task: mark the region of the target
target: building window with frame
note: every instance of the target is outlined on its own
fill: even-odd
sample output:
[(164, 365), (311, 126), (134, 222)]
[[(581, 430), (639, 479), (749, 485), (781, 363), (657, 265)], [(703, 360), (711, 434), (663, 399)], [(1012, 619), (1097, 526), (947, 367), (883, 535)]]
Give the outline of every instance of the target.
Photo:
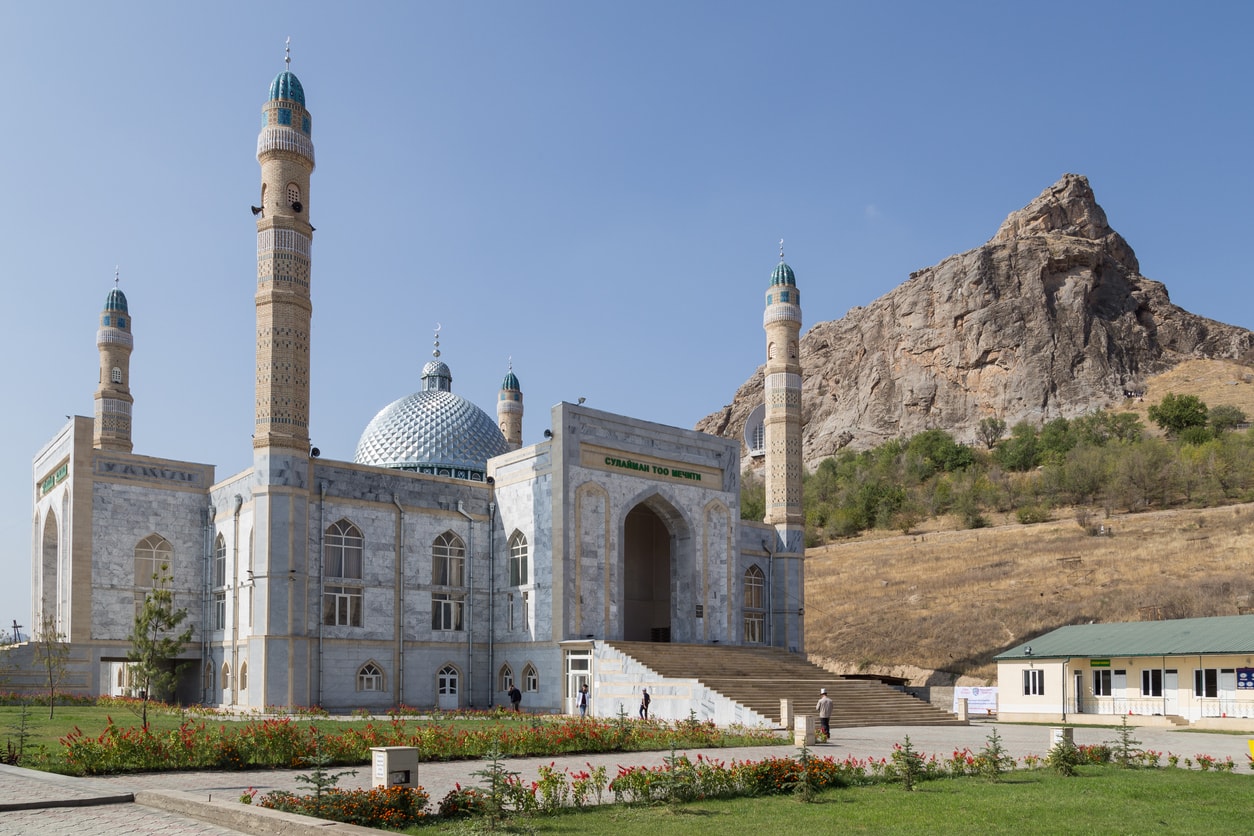
[(1023, 671), (1023, 681), (1024, 695), (1031, 696), (1042, 696), (1045, 694), (1044, 671), (1041, 669), (1028, 669)]
[(445, 532), (435, 539), (432, 549), (432, 584), (439, 586), (460, 587), (464, 586), (464, 575), (466, 548), (461, 538), (451, 532)]
[(529, 591), (523, 591), (521, 595), (521, 625), (523, 631), (530, 631), (529, 608)]
[(1141, 691), (1143, 696), (1150, 697), (1159, 697), (1163, 696), (1163, 669), (1146, 669), (1141, 672), (1142, 677)]
[(371, 661), (363, 665), (357, 673), (357, 691), (384, 691), (384, 677), (381, 669), (375, 662)]
[(354, 525), (346, 520), (339, 520), (331, 525), (325, 532), (323, 573), (325, 577), (352, 579), (359, 580), (363, 578), (363, 561), (364, 539), (360, 530)]
[(497, 685), (498, 691), (503, 692), (509, 691), (513, 687), (514, 679), (512, 668), (508, 663), (502, 665), (498, 673), (498, 680)]
[(1093, 671), (1093, 690), (1094, 696), (1101, 697), (1109, 697), (1113, 695), (1112, 684), (1112, 671), (1108, 669), (1097, 669)]
[(506, 598), (506, 613), (507, 629), (512, 632), (515, 628), (515, 597), (513, 593), (507, 593)]
[(514, 586), (526, 585), (529, 581), (529, 555), (527, 538), (520, 532), (515, 532), (509, 542), (509, 585)]
[(765, 616), (764, 601), (765, 575), (758, 566), (750, 566), (745, 573), (743, 582), (744, 604), (744, 642), (749, 643), (762, 643), (765, 639), (764, 634)]
[(359, 627), (363, 626), (362, 614), (363, 610), (363, 591), (360, 587), (326, 586), (324, 590), (323, 615), (323, 625), (338, 626)]
[(123, 376), (120, 367), (113, 367), (111, 370), (111, 382), (114, 384), (123, 384)]
[[(212, 695), (215, 685), (215, 672), (213, 662), (209, 661), (205, 665), (203, 677), (203, 688)], [(121, 680), (118, 685), (122, 685)], [(121, 671), (118, 675), (121, 676)]]
[(231, 669), (229, 663), (224, 662), (221, 668), (221, 675), (222, 687), (224, 699), (228, 696), (231, 690)]
[(530, 693), (538, 692), (539, 687), (538, 680), (538, 672), (534, 666), (529, 663), (524, 668), (523, 672), (524, 690)]
[(219, 588), (225, 586), (226, 581), (227, 548), (223, 535), (218, 534), (215, 540), (212, 587)]
[(1205, 698), (1219, 698), (1219, 669), (1194, 669), (1194, 693), (1196, 697)]
[(240, 665), (237, 679), (239, 689), (242, 691), (246, 690), (247, 686), (247, 679), (248, 669), (247, 662), (240, 662)]
[(224, 589), (213, 592), (214, 625), (213, 629), (220, 631), (226, 629), (226, 593)]
[(432, 593), (432, 629), (438, 631), (463, 631), (464, 596), (441, 593)]
[(135, 585), (142, 588), (154, 588), (164, 571), (169, 571), (172, 566), (173, 551), (170, 543), (158, 534), (152, 534), (140, 541), (134, 549)]

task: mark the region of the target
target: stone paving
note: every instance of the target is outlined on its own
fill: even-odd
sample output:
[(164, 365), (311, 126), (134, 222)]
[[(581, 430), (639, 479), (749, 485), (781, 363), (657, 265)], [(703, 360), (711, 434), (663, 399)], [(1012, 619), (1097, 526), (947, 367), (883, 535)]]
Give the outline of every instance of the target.
[[(308, 791), (296, 778), (309, 770), (259, 770), (236, 772), (192, 772), (152, 773), (91, 778), (70, 778), (0, 765), (0, 834), (49, 834), (55, 836), (94, 834), (227, 834), (260, 830), (231, 830), (223, 824), (243, 826), (222, 816), (215, 824), (129, 802), (137, 792), (153, 791), (213, 804), (202, 808), (246, 812), (237, 799), (251, 787), (262, 794), (272, 789)], [(872, 758), (889, 757), (894, 745), (909, 736), (914, 750), (945, 757), (956, 749), (980, 750), (995, 727), (1008, 753), (1018, 758), (1028, 754), (1044, 754), (1051, 742), (1050, 727), (996, 724), (976, 721), (967, 727), (881, 727), (834, 729), (834, 741), (813, 747), (817, 756)], [(1145, 727), (1132, 730), (1141, 747), (1191, 758), (1200, 753), (1236, 760), (1239, 772), (1248, 774), (1249, 736), (1205, 733)], [(553, 758), (512, 758), (505, 761), (506, 769), (534, 781), (541, 766), (549, 764), (575, 772), (603, 764), (612, 779), (622, 765), (661, 765), (670, 752), (648, 752), (565, 756)], [(483, 761), (421, 763), (417, 779), (435, 803), (458, 784), (474, 787), (481, 780), (473, 773), (483, 768)], [(728, 761), (794, 754), (792, 746), (687, 750), (680, 753)], [(1112, 743), (1117, 737), (1113, 729), (1076, 727), (1073, 732), (1076, 744)], [(370, 786), (370, 769), (363, 765), (354, 776), (343, 776), (338, 785), (348, 788)]]

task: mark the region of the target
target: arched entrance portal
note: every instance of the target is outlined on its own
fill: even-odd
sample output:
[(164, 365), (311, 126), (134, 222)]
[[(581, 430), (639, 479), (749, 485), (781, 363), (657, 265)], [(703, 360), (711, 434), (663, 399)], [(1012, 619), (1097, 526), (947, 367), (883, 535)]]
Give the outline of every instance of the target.
[(671, 590), (672, 538), (666, 524), (653, 510), (640, 504), (627, 514), (624, 533), (624, 639), (630, 641), (646, 641), (669, 642), (671, 627)]

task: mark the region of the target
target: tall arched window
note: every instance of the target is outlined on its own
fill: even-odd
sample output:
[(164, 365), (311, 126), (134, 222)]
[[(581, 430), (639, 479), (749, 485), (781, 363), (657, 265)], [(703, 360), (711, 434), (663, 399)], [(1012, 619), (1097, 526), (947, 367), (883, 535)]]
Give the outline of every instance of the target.
[(536, 669), (532, 664), (528, 663), (523, 670), (524, 691), (533, 693), (538, 691), (538, 673)]
[(238, 686), (241, 691), (247, 690), (247, 677), (248, 669), (247, 662), (245, 661), (240, 663), (238, 675)]
[(301, 203), (301, 192), (298, 184), (293, 182), (287, 184), (286, 190), (287, 196), (288, 206), (295, 208)]
[(744, 608), (744, 642), (749, 643), (762, 643), (764, 639), (765, 608), (764, 603), (765, 575), (759, 567), (752, 566), (745, 572), (743, 586)]
[(432, 592), (432, 629), (442, 631), (460, 631), (464, 629), (464, 614), (465, 596), (464, 592), (465, 546), (461, 538), (451, 532), (446, 532), (435, 539), (432, 549), (432, 585), (447, 587), (445, 591)]
[(226, 589), (225, 591), (227, 568), (227, 548), (225, 540), (222, 534), (218, 534), (215, 541), (212, 585), (214, 589), (212, 594), (213, 602), (213, 630), (223, 630), (226, 626)]
[(172, 572), (172, 564), (173, 552), (171, 544), (159, 534), (152, 534), (140, 541), (134, 549), (135, 583), (136, 587), (152, 588), (156, 586), (165, 572)]
[(527, 584), (529, 578), (528, 555), (528, 543), (526, 537), (520, 532), (515, 532), (509, 542), (509, 585), (516, 586)]
[[(338, 520), (327, 529), (324, 536), (323, 573), (325, 577), (347, 581), (360, 581), (363, 577), (364, 539), (359, 528), (346, 520)], [(323, 611), (323, 624), (333, 626), (363, 627), (364, 593), (361, 584), (324, 584)]]
[(231, 690), (231, 669), (229, 663), (224, 662), (221, 667), (221, 676), (223, 696), (224, 701), (228, 698)]
[(210, 661), (205, 664), (203, 675), (203, 688), (211, 695), (214, 690), (215, 684), (215, 673), (212, 661)]
[(514, 677), (512, 667), (507, 663), (502, 665), (498, 672), (497, 690), (503, 692), (507, 691), (514, 686)]

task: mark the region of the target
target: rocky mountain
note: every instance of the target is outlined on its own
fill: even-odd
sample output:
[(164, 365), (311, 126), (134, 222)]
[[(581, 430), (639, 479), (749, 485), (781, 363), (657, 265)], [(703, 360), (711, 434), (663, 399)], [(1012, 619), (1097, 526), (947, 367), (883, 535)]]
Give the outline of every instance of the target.
[[(939, 427), (968, 442), (982, 417), (999, 417), (1011, 426), (1023, 419), (1038, 423), (1060, 416), (1070, 418), (1120, 402), (1128, 391), (1140, 390), (1147, 378), (1191, 358), (1247, 359), (1254, 354), (1254, 332), (1194, 315), (1172, 304), (1164, 284), (1143, 277), (1132, 247), (1110, 226), (1085, 177), (1068, 173), (1024, 208), (1011, 214), (988, 243), (911, 275), (902, 285), (866, 306), (852, 309), (844, 318), (815, 325), (802, 338), (804, 459), (810, 466), (849, 443), (856, 449)], [(763, 399), (762, 367), (739, 389), (732, 403), (697, 423), (698, 430), (740, 439), (747, 416)]]

